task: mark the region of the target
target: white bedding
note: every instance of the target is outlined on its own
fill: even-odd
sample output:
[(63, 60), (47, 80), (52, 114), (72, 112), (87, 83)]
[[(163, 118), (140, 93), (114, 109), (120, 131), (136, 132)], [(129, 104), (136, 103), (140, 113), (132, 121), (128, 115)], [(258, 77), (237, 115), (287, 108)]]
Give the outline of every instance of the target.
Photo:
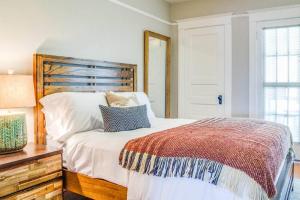
[[(105, 133), (101, 130), (95, 130), (76, 134), (67, 140), (64, 147), (64, 157), (65, 167), (74, 172), (78, 172), (94, 178), (100, 178), (123, 186), (128, 187), (128, 200), (178, 200), (184, 199), (191, 200), (196, 199), (207, 200), (222, 199), (227, 200), (240, 199), (227, 190), (208, 183), (202, 182), (198, 180), (182, 178), (164, 178), (145, 175), (140, 174), (123, 169), (119, 164), (119, 156), (120, 152), (126, 143), (131, 139), (147, 135), (159, 131), (193, 122), (195, 120), (173, 119), (160, 119), (158, 118), (153, 121), (151, 129), (140, 129), (132, 131), (113, 133)], [(246, 197), (241, 199), (247, 199)]]
[(72, 171), (82, 173), (95, 178), (101, 178), (118, 184), (127, 187), (129, 174), (127, 170), (123, 168), (119, 165), (119, 155), (122, 149), (127, 142), (132, 139), (170, 128), (193, 122), (193, 120), (173, 119), (163, 119), (157, 118), (151, 123), (152, 127), (150, 128), (137, 129), (137, 130), (112, 133), (105, 133), (102, 129), (79, 133), (74, 135), (66, 141), (64, 149), (64, 159), (66, 167)]

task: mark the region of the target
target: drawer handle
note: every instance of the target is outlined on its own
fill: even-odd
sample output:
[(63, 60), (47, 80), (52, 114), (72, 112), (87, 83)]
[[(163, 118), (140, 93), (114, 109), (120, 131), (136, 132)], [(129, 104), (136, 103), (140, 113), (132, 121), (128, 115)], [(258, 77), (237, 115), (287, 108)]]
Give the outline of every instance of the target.
[(24, 183), (21, 183), (18, 185), (18, 189), (21, 190), (28, 188), (41, 183), (57, 178), (62, 176), (62, 172), (60, 171), (58, 172), (57, 172), (41, 177), (38, 178)]

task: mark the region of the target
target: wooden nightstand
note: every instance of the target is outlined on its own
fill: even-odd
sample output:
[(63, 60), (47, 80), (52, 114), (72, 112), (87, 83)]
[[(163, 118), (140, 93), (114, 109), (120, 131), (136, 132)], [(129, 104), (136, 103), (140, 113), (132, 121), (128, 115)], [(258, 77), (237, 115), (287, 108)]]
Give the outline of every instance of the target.
[(24, 149), (24, 151), (12, 154), (0, 155), (0, 199), (10, 200), (23, 199), (62, 199), (62, 190), (63, 186), (62, 177), (62, 152), (61, 150), (42, 145), (28, 144)]

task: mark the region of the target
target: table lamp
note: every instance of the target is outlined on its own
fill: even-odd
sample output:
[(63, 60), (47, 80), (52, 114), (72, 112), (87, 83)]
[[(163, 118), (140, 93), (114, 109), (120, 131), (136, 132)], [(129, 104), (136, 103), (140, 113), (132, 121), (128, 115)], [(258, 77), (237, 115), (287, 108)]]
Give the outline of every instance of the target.
[(20, 151), (26, 146), (27, 142), (27, 137), (26, 116), (24, 112), (18, 112), (10, 110), (10, 109), (30, 107), (34, 107), (36, 102), (35, 101), (33, 81), (33, 77), (28, 75), (0, 75), (0, 154), (4, 154), (9, 153)]

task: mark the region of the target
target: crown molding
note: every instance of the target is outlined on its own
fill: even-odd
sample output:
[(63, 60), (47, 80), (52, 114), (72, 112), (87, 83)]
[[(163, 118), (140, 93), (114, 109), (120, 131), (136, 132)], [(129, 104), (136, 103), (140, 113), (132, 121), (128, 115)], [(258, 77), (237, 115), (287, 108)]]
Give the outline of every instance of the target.
[(177, 23), (172, 23), (171, 21), (165, 20), (152, 14), (137, 8), (120, 1), (121, 0), (107, 0), (110, 1), (110, 2), (123, 7), (127, 9), (137, 13), (145, 16), (160, 22), (168, 25), (177, 25)]

